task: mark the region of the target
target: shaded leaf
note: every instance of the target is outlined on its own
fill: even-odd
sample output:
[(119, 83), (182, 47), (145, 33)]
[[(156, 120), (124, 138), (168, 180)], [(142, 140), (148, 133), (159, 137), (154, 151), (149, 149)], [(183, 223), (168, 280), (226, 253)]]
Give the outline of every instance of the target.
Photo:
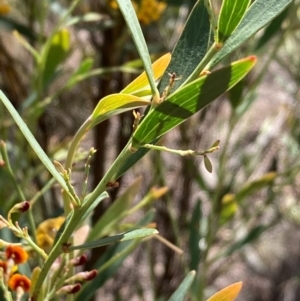
[(246, 245), (253, 242), (254, 241), (259, 238), (261, 234), (265, 232), (268, 227), (266, 226), (260, 226), (262, 225), (255, 227), (249, 231), (245, 237), (234, 243), (226, 250), (222, 256), (229, 256), (233, 254), (235, 252), (241, 249)]
[(234, 301), (238, 295), (242, 287), (242, 282), (237, 282), (221, 290), (208, 299), (207, 301)]
[(111, 236), (95, 241), (85, 243), (81, 245), (73, 246), (69, 247), (70, 251), (74, 250), (83, 249), (89, 249), (107, 245), (113, 243), (120, 242), (128, 240), (144, 238), (144, 237), (151, 236), (158, 233), (159, 232), (155, 229), (150, 228), (146, 228), (144, 229), (140, 229), (134, 230), (124, 233)]
[(259, 39), (254, 50), (257, 51), (264, 47), (273, 36), (277, 34), (282, 34), (281, 29), (282, 24), (286, 17), (287, 17), (288, 13), (290, 7), (288, 7), (280, 14), (274, 19), (272, 21), (265, 29), (263, 34)]
[(207, 155), (204, 155), (204, 163), (205, 167), (208, 172), (212, 173), (213, 168), (212, 165), (212, 164)]

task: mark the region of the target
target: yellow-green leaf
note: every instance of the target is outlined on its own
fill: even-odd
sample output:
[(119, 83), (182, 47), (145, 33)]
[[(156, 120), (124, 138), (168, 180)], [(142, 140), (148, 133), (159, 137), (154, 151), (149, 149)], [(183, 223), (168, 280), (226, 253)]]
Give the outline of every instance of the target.
[(210, 298), (206, 301), (234, 301), (235, 299), (238, 295), (242, 287), (242, 282), (237, 282), (221, 290), (215, 294)]
[(223, 224), (227, 222), (233, 218), (238, 208), (237, 202), (234, 194), (225, 194), (223, 198), (222, 199), (222, 207), (220, 215), (220, 223)]
[[(146, 90), (150, 96), (151, 92), (148, 80), (145, 72), (144, 72), (139, 76), (126, 87), (120, 93), (133, 94), (141, 96), (145, 95), (143, 92)], [(171, 53), (167, 53), (161, 57), (156, 61), (152, 64), (152, 67), (154, 75), (155, 80), (159, 79), (163, 74), (167, 67), (171, 59)]]
[(143, 99), (136, 96), (128, 94), (112, 94), (107, 96), (100, 100), (98, 104), (94, 110), (91, 117), (93, 126), (105, 120), (114, 115), (120, 114), (127, 111), (140, 107), (149, 105), (151, 101)]
[(57, 68), (63, 61), (66, 57), (70, 49), (70, 34), (68, 30), (66, 29), (62, 29), (54, 35), (52, 39), (48, 42), (46, 43), (50, 43), (49, 48), (45, 47), (46, 51), (43, 58), (45, 61), (43, 76), (43, 81), (45, 85), (53, 76)]
[(238, 202), (240, 202), (245, 198), (258, 191), (259, 190), (272, 184), (275, 179), (277, 175), (278, 174), (274, 172), (270, 172), (268, 173), (267, 173), (260, 178), (251, 182), (246, 184), (236, 195), (236, 198)]

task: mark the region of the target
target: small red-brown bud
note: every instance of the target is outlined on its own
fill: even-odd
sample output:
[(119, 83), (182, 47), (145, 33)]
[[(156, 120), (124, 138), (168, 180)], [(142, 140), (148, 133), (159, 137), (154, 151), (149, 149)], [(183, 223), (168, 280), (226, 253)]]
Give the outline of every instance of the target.
[(19, 203), (18, 203), (11, 208), (10, 212), (13, 213), (17, 212), (22, 213), (28, 211), (30, 207), (30, 202), (26, 201), (23, 202)]
[(70, 263), (73, 266), (80, 266), (85, 264), (87, 260), (87, 256), (84, 254), (82, 255), (77, 257), (71, 260)]
[(81, 281), (79, 282), (89, 281), (93, 279), (97, 276), (98, 273), (96, 269), (93, 269), (95, 270), (81, 272), (71, 277), (65, 281), (65, 283), (69, 283), (75, 281)]
[(67, 285), (60, 288), (56, 293), (58, 295), (70, 294), (74, 294), (78, 292), (81, 288), (81, 284), (77, 283), (73, 285)]

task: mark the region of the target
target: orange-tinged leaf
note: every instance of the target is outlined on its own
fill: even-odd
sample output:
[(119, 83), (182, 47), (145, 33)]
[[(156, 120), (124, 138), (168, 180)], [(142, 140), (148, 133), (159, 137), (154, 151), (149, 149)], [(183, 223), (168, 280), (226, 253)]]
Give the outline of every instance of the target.
[[(148, 80), (145, 72), (144, 72), (134, 80), (126, 87), (121, 91), (123, 93), (139, 95), (141, 96), (142, 95), (138, 93), (141, 92), (148, 86), (149, 86)], [(159, 79), (162, 76), (166, 69), (171, 59), (171, 53), (167, 53), (161, 57), (156, 61), (152, 64), (152, 67), (155, 80)], [(149, 94), (151, 94), (151, 91), (149, 87)]]
[(237, 282), (221, 290), (208, 299), (207, 301), (234, 301), (235, 299), (238, 295), (242, 287), (242, 282)]
[(93, 126), (107, 119), (112, 116), (140, 107), (149, 105), (150, 101), (138, 97), (133, 95), (127, 94), (112, 94), (107, 96), (100, 100), (98, 104), (94, 110), (91, 117), (93, 121)]

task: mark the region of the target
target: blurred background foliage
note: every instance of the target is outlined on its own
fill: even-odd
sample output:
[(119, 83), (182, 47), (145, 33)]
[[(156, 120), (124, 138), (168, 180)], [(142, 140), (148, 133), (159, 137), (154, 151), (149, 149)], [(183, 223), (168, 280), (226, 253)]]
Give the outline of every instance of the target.
[[(221, 140), (220, 150), (210, 156), (214, 170), (210, 175), (203, 166), (202, 158), (180, 157), (165, 153), (151, 152), (120, 179), (120, 186), (110, 189), (110, 200), (95, 209), (92, 223), (96, 223), (105, 211), (128, 187), (137, 177), (142, 177), (135, 192), (127, 195), (131, 202), (142, 199), (154, 186), (167, 186), (170, 190), (154, 202), (157, 228), (163, 237), (184, 250), (183, 256), (155, 239), (137, 248), (133, 245), (126, 246), (122, 259), (104, 273), (96, 284), (103, 300), (165, 300), (178, 286), (187, 270), (199, 270), (190, 299), (203, 300), (215, 291), (233, 282), (241, 280), (245, 283), (238, 300), (253, 301), (296, 301), (300, 295), (300, 210), (299, 206), (300, 168), (299, 159), (300, 125), (299, 88), (300, 0), (296, 1), (226, 60), (230, 61), (251, 54), (258, 55), (258, 63), (253, 72), (226, 95), (162, 138), (160, 144), (179, 149), (207, 149), (217, 139)], [(122, 17), (114, 0), (78, 0), (65, 29), (55, 33), (55, 28), (70, 6), (71, 0), (0, 0), (0, 87), (15, 106), (52, 160), (64, 161), (68, 142), (102, 97), (118, 92), (140, 72), (142, 65)], [(33, 208), (37, 224), (48, 218), (56, 217), (63, 213), (60, 192), (28, 145), (4, 107), (0, 104), (0, 138), (7, 143), (7, 150), (16, 179), (28, 200), (38, 200)], [(169, 1), (147, 0), (135, 0), (134, 5), (153, 59), (173, 49), (195, 0), (177, 0)], [(84, 165), (90, 146), (97, 148), (92, 164), (92, 180), (89, 184), (92, 188), (98, 183), (107, 168), (126, 144), (132, 131), (133, 115), (129, 112), (102, 122), (84, 141), (73, 168), (75, 186), (83, 181)], [(15, 203), (20, 201), (9, 172), (3, 166), (0, 170), (0, 210), (2, 215)], [(87, 269), (119, 252), (117, 245), (107, 249), (95, 249), (91, 254)], [(142, 218), (137, 212), (122, 227)], [(221, 1), (213, 1), (215, 13), (219, 11)], [(33, 58), (38, 55), (45, 58), (40, 65)], [(1, 237), (9, 234), (2, 230)]]

